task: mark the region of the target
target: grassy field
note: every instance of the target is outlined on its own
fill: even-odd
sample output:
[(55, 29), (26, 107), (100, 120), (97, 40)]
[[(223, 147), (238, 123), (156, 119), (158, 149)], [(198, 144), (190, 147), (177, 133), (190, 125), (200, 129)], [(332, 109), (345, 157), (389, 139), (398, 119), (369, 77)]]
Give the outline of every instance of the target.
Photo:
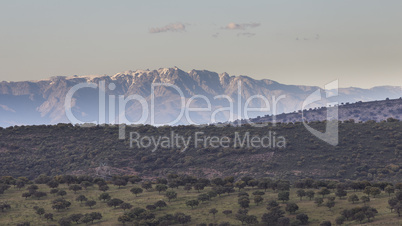
[[(95, 221), (93, 225), (123, 225), (117, 221), (119, 215), (124, 215), (124, 209), (118, 208), (108, 207), (106, 203), (99, 200), (98, 197), (102, 192), (95, 186), (79, 191), (75, 194), (64, 184), (60, 184), (59, 189), (63, 189), (67, 191), (67, 195), (63, 197), (72, 203), (68, 209), (57, 211), (52, 209), (51, 201), (57, 198), (53, 195), (49, 194), (50, 188), (45, 185), (39, 185), (39, 190), (48, 193), (48, 196), (40, 199), (30, 197), (26, 199), (20, 195), (27, 189), (19, 189), (12, 187), (0, 196), (0, 203), (5, 202), (11, 205), (11, 209), (5, 211), (0, 214), (0, 225), (15, 225), (21, 222), (29, 222), (33, 225), (58, 225), (57, 220), (75, 213), (85, 214), (96, 211), (101, 213), (103, 217), (100, 221)], [(184, 191), (182, 187), (173, 190), (178, 193), (177, 198), (169, 202), (162, 191), (160, 194), (156, 190), (145, 191), (137, 197), (130, 192), (131, 188), (138, 185), (130, 185), (119, 188), (113, 185), (109, 185), (110, 189), (108, 192), (112, 198), (118, 198), (133, 205), (133, 207), (141, 207), (145, 209), (146, 205), (152, 204), (161, 199), (165, 200), (168, 205), (166, 208), (154, 210), (154, 214), (158, 217), (168, 213), (173, 214), (177, 212), (181, 212), (191, 216), (191, 223), (188, 225), (194, 225), (202, 223), (215, 223), (228, 222), (232, 225), (241, 225), (240, 221), (235, 219), (235, 215), (240, 207), (237, 202), (238, 198), (238, 190), (230, 195), (226, 194), (211, 199), (192, 209), (185, 204), (186, 200), (196, 199), (199, 194), (209, 191), (211, 188), (207, 187), (199, 193), (196, 190)], [(313, 200), (304, 197), (302, 201), (296, 195), (296, 189), (291, 189), (290, 194), (290, 201), (294, 202), (299, 206), (299, 210), (294, 214), (286, 213), (286, 217), (294, 219), (298, 213), (306, 213), (309, 217), (310, 225), (318, 225), (325, 220), (329, 220), (335, 226), (335, 220), (343, 209), (363, 206), (363, 202), (358, 202), (354, 204), (347, 201), (347, 198), (340, 199), (336, 198), (334, 207), (330, 210), (324, 206), (317, 207)], [(377, 209), (378, 213), (373, 222), (368, 223), (367, 220), (363, 221), (363, 225), (402, 225), (402, 218), (398, 218), (396, 213), (392, 213), (388, 207), (388, 194), (383, 192), (376, 198), (371, 197), (371, 201), (367, 204)], [(261, 216), (267, 212), (266, 205), (267, 201), (271, 199), (277, 199), (278, 193), (268, 189), (264, 196), (264, 200), (262, 204), (256, 205), (253, 201), (253, 197), (252, 192), (260, 189), (247, 187), (241, 190), (248, 192), (250, 196), (250, 203), (249, 214), (256, 216), (261, 223)], [(35, 213), (34, 206), (43, 207), (47, 213), (54, 213), (54, 221), (47, 221)], [(78, 195), (84, 195), (90, 200), (96, 200), (97, 204), (91, 209), (83, 204), (75, 200)], [(208, 212), (211, 208), (216, 208), (219, 212), (214, 216)], [(347, 221), (344, 225), (358, 225), (361, 223), (354, 221)], [(223, 210), (232, 210), (233, 214), (227, 216), (222, 213)], [(348, 196), (355, 193), (360, 197), (364, 195), (360, 192), (348, 191)], [(282, 210), (284, 210), (286, 205), (281, 202)], [(329, 195), (334, 197), (334, 192)]]

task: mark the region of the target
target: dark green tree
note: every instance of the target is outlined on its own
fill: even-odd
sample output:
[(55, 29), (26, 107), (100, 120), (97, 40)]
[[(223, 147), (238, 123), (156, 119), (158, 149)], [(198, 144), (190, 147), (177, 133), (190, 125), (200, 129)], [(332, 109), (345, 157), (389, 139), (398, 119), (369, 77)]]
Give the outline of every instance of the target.
[(287, 191), (282, 191), (278, 193), (278, 200), (281, 200), (284, 204), (284, 202), (289, 200), (289, 192)]
[(24, 192), (23, 194), (22, 192), (22, 198), (23, 196), (26, 200), (29, 196), (30, 198), (32, 194), (28, 192)]
[(191, 217), (190, 215), (186, 215), (183, 213), (182, 213), (178, 212), (180, 213), (175, 213), (174, 218), (175, 221), (180, 224), (184, 224), (183, 225), (188, 223), (191, 222)]
[(60, 226), (70, 226), (71, 224), (71, 219), (68, 217), (62, 217), (58, 222)]
[(59, 184), (58, 182), (54, 180), (49, 180), (51, 181), (47, 182), (47, 186), (50, 188), (56, 188), (60, 185)]
[(109, 186), (105, 185), (101, 185), (100, 187), (99, 185), (99, 190), (103, 192), (107, 192), (105, 191), (109, 190)]
[(63, 198), (59, 198), (52, 201), (52, 208), (57, 210), (58, 211), (63, 209), (67, 209), (71, 204), (70, 202), (63, 199)]
[(209, 210), (209, 213), (213, 214), (214, 219), (217, 212), (218, 214), (218, 210), (215, 208), (213, 208)]
[(152, 211), (156, 209), (157, 207), (154, 205), (147, 205), (146, 208), (147, 210)]
[(55, 188), (56, 189), (51, 189), (49, 193), (54, 195), (58, 195), (57, 194), (59, 190)]
[(320, 206), (324, 201), (323, 198), (319, 197), (316, 197), (314, 202), (318, 205), (316, 206)]
[(393, 193), (395, 192), (395, 188), (391, 185), (387, 185), (389, 186), (385, 187), (385, 189), (384, 189), (387, 194), (388, 192), (389, 196)]
[(165, 195), (168, 199), (169, 203), (172, 199), (176, 199), (177, 197), (177, 193), (174, 191), (170, 190), (166, 192)]
[(44, 213), (45, 215), (45, 209), (43, 208), (39, 208), (36, 210), (36, 214), (37, 214), (41, 217)]
[(168, 205), (162, 200), (158, 200), (160, 201), (157, 201), (154, 205), (160, 209), (165, 207)]
[(366, 204), (368, 202), (370, 202), (370, 198), (367, 196), (363, 196), (360, 198), (363, 203)]
[(185, 185), (183, 189), (188, 192), (192, 189), (192, 185), (189, 183)]
[(347, 196), (347, 191), (342, 189), (338, 189), (335, 193), (336, 196), (340, 198), (338, 199), (342, 199), (342, 198)]
[(327, 200), (326, 204), (324, 205), (330, 209), (334, 207), (335, 206), (335, 202), (332, 200)]
[(118, 217), (118, 221), (122, 223), (124, 226), (126, 222), (130, 222), (134, 219), (131, 219), (128, 215), (124, 214), (125, 215), (122, 215)]
[(62, 197), (66, 195), (68, 193), (64, 190), (59, 190), (57, 193), (58, 196), (62, 196)]
[(305, 190), (301, 189), (300, 189), (296, 191), (297, 196), (301, 198), (300, 199), (301, 201), (303, 197), (307, 195), (306, 194)]
[(197, 183), (195, 184), (194, 185), (194, 189), (198, 191), (196, 192), (200, 192), (200, 190), (204, 190), (205, 186), (205, 184), (201, 183)]
[(136, 198), (137, 197), (139, 193), (140, 195), (143, 191), (143, 189), (141, 188), (135, 187), (131, 189), (130, 192), (134, 194), (135, 194)]
[(245, 223), (248, 225), (254, 225), (258, 224), (258, 221), (256, 216), (252, 215), (246, 215), (245, 219)]
[(288, 203), (287, 204), (285, 210), (290, 213), (291, 213), (291, 214), (296, 212), (299, 208), (299, 207), (296, 203), (290, 202)]
[(280, 226), (290, 226), (290, 219), (287, 217), (282, 217), (277, 220), (277, 225)]
[(69, 190), (75, 191), (74, 192), (75, 195), (77, 191), (82, 190), (82, 187), (80, 185), (74, 184), (75, 185), (71, 185), (69, 186)]
[(359, 199), (357, 195), (355, 194), (353, 194), (348, 197), (348, 201), (353, 203), (354, 205), (354, 203), (359, 201)]
[(76, 199), (76, 201), (78, 201), (82, 203), (83, 201), (87, 201), (88, 199), (83, 195), (79, 195)]
[(309, 218), (307, 214), (301, 213), (297, 215), (296, 218), (296, 219), (300, 221), (302, 225), (307, 225), (308, 223)]
[(202, 202), (210, 200), (210, 196), (209, 198), (208, 194), (203, 193), (199, 195), (198, 195), (197, 199)]
[(127, 181), (123, 179), (117, 179), (113, 181), (113, 184), (117, 186), (119, 187), (117, 188), (121, 188), (121, 186), (126, 186), (127, 185)]
[(111, 196), (107, 193), (102, 193), (101, 195), (100, 193), (99, 200), (100, 200), (104, 201), (112, 199), (111, 198)]
[(46, 213), (45, 212), (44, 217), (47, 221), (49, 220), (53, 220), (53, 214), (51, 213)]
[(244, 188), (245, 188), (247, 184), (246, 183), (245, 181), (240, 180), (238, 181), (234, 184), (235, 187), (239, 189), (239, 191)]
[(344, 224), (344, 223), (346, 219), (344, 216), (340, 216), (336, 218), (335, 222), (337, 225), (341, 225)]
[(73, 214), (69, 216), (69, 219), (77, 224), (78, 224), (80, 220), (83, 216), (83, 214)]
[(376, 187), (372, 187), (370, 190), (370, 196), (371, 194), (374, 198), (375, 197), (381, 194), (381, 190), (380, 189)]
[(327, 195), (331, 193), (329, 189), (325, 188), (323, 188), (317, 193), (320, 195), (322, 195), (322, 197), (326, 197), (324, 196)]
[(312, 190), (308, 190), (307, 192), (306, 190), (306, 196), (311, 200), (314, 198), (315, 194), (316, 193)]
[(359, 212), (354, 215), (354, 219), (355, 219), (361, 223), (366, 217), (364, 213), (363, 212)]
[(133, 207), (130, 203), (127, 203), (125, 202), (121, 204), (120, 207), (121, 208), (125, 211), (125, 210), (130, 209)]
[(152, 188), (152, 183), (150, 181), (147, 181), (143, 182), (141, 186), (143, 186), (141, 187), (147, 190), (147, 191)]
[(194, 207), (199, 205), (199, 201), (197, 200), (188, 200), (187, 202), (186, 200), (186, 205), (191, 207), (193, 210)]
[(164, 184), (157, 184), (155, 187), (155, 188), (159, 193), (160, 195), (160, 192), (163, 192), (167, 190), (168, 188), (168, 186)]
[(324, 221), (319, 225), (322, 226), (332, 226), (331, 222), (329, 221)]
[(96, 201), (94, 200), (90, 200), (86, 201), (85, 205), (90, 207), (91, 210), (92, 208), (92, 207), (96, 205)]
[(261, 203), (262, 203), (264, 199), (262, 198), (263, 197), (258, 195), (254, 197), (254, 202), (257, 206)]
[(238, 204), (239, 204), (241, 208), (245, 209), (249, 207), (250, 201), (248, 197), (244, 196), (240, 197), (238, 200)]
[(123, 202), (122, 200), (117, 198), (114, 198), (110, 200), (107, 202), (107, 204), (109, 207), (113, 207), (115, 208), (123, 203)]

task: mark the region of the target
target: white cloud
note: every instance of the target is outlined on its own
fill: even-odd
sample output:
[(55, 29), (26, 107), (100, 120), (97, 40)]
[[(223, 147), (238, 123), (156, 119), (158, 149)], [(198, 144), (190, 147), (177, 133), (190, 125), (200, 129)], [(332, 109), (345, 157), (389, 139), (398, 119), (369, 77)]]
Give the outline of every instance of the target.
[(12, 109), (5, 105), (0, 104), (0, 106), (3, 110), (15, 113), (16, 111)]
[(224, 29), (233, 30), (244, 30), (248, 28), (254, 28), (260, 26), (260, 23), (246, 23), (240, 24), (234, 23), (230, 23), (225, 27), (224, 28)]
[(149, 31), (149, 33), (156, 33), (167, 32), (169, 31), (174, 32), (185, 31), (185, 24), (181, 23), (171, 23), (173, 24), (169, 24), (163, 27), (151, 28)]

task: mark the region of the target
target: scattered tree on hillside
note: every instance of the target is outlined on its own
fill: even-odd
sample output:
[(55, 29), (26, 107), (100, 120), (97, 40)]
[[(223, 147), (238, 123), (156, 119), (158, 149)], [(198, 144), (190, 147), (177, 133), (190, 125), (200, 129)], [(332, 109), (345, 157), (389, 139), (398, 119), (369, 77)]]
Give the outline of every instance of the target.
[(167, 190), (168, 188), (168, 186), (164, 184), (157, 184), (155, 187), (155, 188), (159, 193), (160, 195), (160, 192), (163, 192)]
[(316, 193), (312, 190), (308, 190), (306, 193), (306, 196), (311, 200), (314, 198), (315, 194)]
[(359, 201), (359, 199), (357, 195), (355, 194), (353, 194), (348, 197), (348, 201), (353, 203), (354, 205), (354, 203)]
[(79, 195), (78, 197), (77, 195), (76, 201), (79, 201), (81, 204), (84, 200), (85, 201), (89, 200), (83, 195)]
[(120, 208), (122, 208), (125, 212), (125, 210), (130, 209), (133, 207), (130, 203), (122, 202), (124, 203), (120, 204)]
[(213, 208), (209, 210), (209, 213), (213, 214), (214, 219), (217, 212), (218, 214), (218, 210), (215, 208)]
[(291, 213), (291, 214), (296, 212), (299, 208), (299, 207), (296, 203), (290, 202), (291, 203), (287, 203), (285, 210), (290, 213)]
[(122, 200), (117, 198), (112, 198), (114, 199), (110, 199), (107, 203), (107, 204), (109, 207), (113, 207), (115, 208), (123, 203), (123, 202)]
[(35, 210), (37, 211), (35, 213), (39, 215), (41, 217), (44, 213), (45, 215), (45, 209), (43, 208), (39, 208)]
[(99, 200), (105, 201), (104, 202), (111, 199), (111, 196), (107, 193), (102, 193), (101, 195), (100, 193)]
[(71, 185), (69, 186), (69, 190), (75, 191), (74, 192), (75, 195), (77, 191), (82, 190), (82, 187), (80, 185), (74, 184), (76, 185)]
[(197, 200), (188, 200), (187, 202), (186, 200), (186, 205), (191, 207), (193, 210), (194, 207), (199, 205), (199, 201)]
[(287, 191), (282, 191), (278, 193), (278, 200), (281, 200), (284, 204), (284, 202), (289, 200), (289, 192)]
[(139, 196), (137, 195), (143, 192), (143, 189), (141, 188), (135, 187), (131, 189), (130, 192), (134, 194), (135, 194), (136, 197)]
[(160, 201), (157, 201), (154, 205), (160, 209), (165, 207), (168, 205), (162, 200), (158, 200)]
[(307, 195), (306, 194), (305, 190), (301, 189), (300, 189), (296, 191), (297, 196), (301, 198), (300, 199), (301, 201), (303, 197)]
[(168, 199), (169, 203), (172, 199), (176, 199), (177, 197), (177, 193), (174, 191), (170, 191), (172, 190), (168, 191), (167, 191), (165, 195)]
[(92, 207), (96, 205), (96, 201), (94, 200), (90, 200), (86, 201), (85, 205), (90, 207), (91, 210), (92, 208)]

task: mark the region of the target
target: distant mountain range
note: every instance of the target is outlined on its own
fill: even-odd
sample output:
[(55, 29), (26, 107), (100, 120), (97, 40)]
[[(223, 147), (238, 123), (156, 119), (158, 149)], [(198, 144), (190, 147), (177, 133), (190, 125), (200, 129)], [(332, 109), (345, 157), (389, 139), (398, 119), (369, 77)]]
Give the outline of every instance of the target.
[[(205, 70), (194, 70), (186, 72), (176, 68), (163, 68), (156, 70), (145, 70), (129, 71), (110, 76), (88, 76), (54, 77), (40, 81), (0, 82), (0, 127), (6, 127), (16, 125), (47, 124), (89, 122), (108, 123), (136, 123), (143, 118), (142, 123), (151, 123), (151, 113), (154, 112), (154, 123), (165, 124), (174, 121), (185, 107), (181, 103), (190, 103), (187, 108), (205, 108), (210, 107), (208, 111), (189, 111), (188, 117), (180, 117), (175, 124), (200, 124), (229, 121), (241, 118), (253, 118), (258, 116), (278, 114), (300, 110), (305, 99), (317, 90), (324, 94), (324, 90), (314, 86), (285, 85), (268, 79), (256, 80), (247, 76), (231, 76), (226, 73), (220, 74)], [(401, 87), (391, 86), (380, 86), (369, 89), (353, 88), (339, 88), (339, 96), (330, 98), (329, 102), (336, 101), (340, 103), (392, 99), (397, 99), (402, 96)], [(105, 81), (105, 108), (99, 109), (99, 89), (89, 87), (78, 89), (72, 97), (71, 108), (75, 121), (67, 118), (65, 110), (65, 100), (68, 93), (75, 85), (92, 83), (99, 85), (101, 81)], [(122, 121), (122, 111), (118, 109), (119, 103), (124, 103), (117, 97), (121, 95), (126, 97), (136, 94), (143, 98), (148, 105), (146, 116), (142, 118), (144, 111), (139, 101), (128, 101), (125, 107), (125, 115), (128, 121)], [(250, 98), (256, 95), (264, 96), (269, 102), (270, 111), (250, 113), (247, 117), (242, 113), (247, 100), (250, 107), (257, 108), (267, 107), (260, 97)], [(156, 86), (154, 90), (154, 111), (151, 110), (152, 86), (158, 83), (173, 84), (174, 88), (164, 85)], [(325, 106), (325, 99), (307, 106), (311, 108)], [(224, 109), (231, 106), (233, 110), (233, 118)], [(182, 93), (182, 100), (178, 90)], [(211, 103), (208, 107), (207, 99)], [(275, 99), (279, 101), (274, 105)], [(114, 114), (121, 117), (113, 117)], [(211, 115), (215, 119), (211, 121)], [(112, 106), (114, 101), (116, 107)]]

